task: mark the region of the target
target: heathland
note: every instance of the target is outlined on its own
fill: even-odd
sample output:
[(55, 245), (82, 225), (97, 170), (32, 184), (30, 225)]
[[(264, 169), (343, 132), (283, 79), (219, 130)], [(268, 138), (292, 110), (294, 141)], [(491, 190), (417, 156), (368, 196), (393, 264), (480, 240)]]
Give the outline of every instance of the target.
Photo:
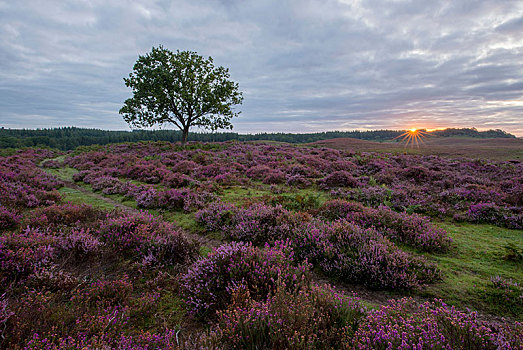
[(158, 349), (518, 349), (523, 347), (523, 183), (522, 144), (520, 138), (476, 139), (431, 137), (418, 147), (406, 148), (397, 144), (346, 139), (322, 140), (307, 145), (270, 142), (193, 142), (183, 147), (171, 142), (140, 142), (85, 146), (69, 151), (31, 148), (2, 150), (0, 161), (0, 347), (12, 349), (81, 349), (85, 348)]

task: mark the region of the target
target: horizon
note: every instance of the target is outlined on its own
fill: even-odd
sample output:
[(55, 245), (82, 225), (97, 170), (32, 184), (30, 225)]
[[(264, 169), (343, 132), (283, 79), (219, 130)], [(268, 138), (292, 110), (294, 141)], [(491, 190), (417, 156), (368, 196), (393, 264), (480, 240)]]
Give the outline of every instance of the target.
[(122, 81), (131, 71), (136, 59), (160, 44), (172, 50), (190, 50), (214, 59), (216, 65), (228, 68), (233, 79), (244, 93), (244, 104), (237, 108), (243, 113), (232, 121), (235, 133), (244, 134), (269, 133), (309, 133), (333, 131), (349, 131), (468, 128), (472, 125), (479, 130), (501, 129), (518, 137), (523, 137), (523, 80), (520, 57), (523, 50), (523, 3), (502, 3), (492, 0), (475, 3), (463, 1), (423, 3), (371, 1), (350, 2), (345, 0), (277, 1), (266, 2), (225, 0), (214, 2), (206, 0), (191, 2), (184, 0), (174, 3), (162, 1), (144, 5), (138, 2), (114, 1), (109, 5), (100, 1), (70, 4), (55, 0), (43, 5), (36, 1), (0, 3), (0, 125), (9, 128), (51, 128), (69, 126), (120, 131), (131, 130), (117, 112), (131, 94)]
[[(385, 131), (398, 132), (421, 131), (425, 131), (429, 133), (437, 131), (452, 130), (474, 130), (478, 132), (497, 131), (501, 131), (520, 139), (523, 136), (518, 136), (501, 129), (480, 129), (473, 127), (463, 127), (461, 128), (442, 128), (432, 129), (420, 128), (398, 129), (377, 129), (331, 130), (312, 132), (281, 132), (277, 131), (273, 132), (251, 132), (243, 133), (232, 130), (218, 130), (214, 132), (197, 128), (191, 129), (190, 133), (200, 133), (204, 134), (221, 133), (225, 134), (229, 133), (241, 135), (275, 134), (293, 134), (297, 135), (302, 134), (339, 133), (344, 133), (359, 132), (363, 133), (368, 132), (380, 132)], [(176, 128), (137, 128), (124, 130), (122, 129), (103, 129), (91, 127), (81, 127), (69, 125), (70, 126), (65, 126), (45, 128), (6, 128), (0, 125), (0, 130), (26, 130), (30, 131), (49, 130), (68, 128), (75, 128), (79, 129), (103, 131), (118, 132), (151, 131), (162, 131), (169, 130), (178, 132), (182, 132)]]

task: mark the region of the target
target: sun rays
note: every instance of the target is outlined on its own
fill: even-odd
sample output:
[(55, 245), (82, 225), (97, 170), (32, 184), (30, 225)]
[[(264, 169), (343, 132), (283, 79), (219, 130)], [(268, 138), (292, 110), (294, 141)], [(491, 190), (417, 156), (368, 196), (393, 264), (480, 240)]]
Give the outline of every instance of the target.
[(414, 147), (415, 144), (419, 149), (420, 144), (423, 144), (423, 137), (430, 135), (430, 134), (425, 131), (420, 130), (415, 128), (411, 128), (402, 134), (394, 138), (393, 140), (400, 139), (400, 142), (405, 142), (404, 148), (405, 146), (405, 148), (409, 146)]

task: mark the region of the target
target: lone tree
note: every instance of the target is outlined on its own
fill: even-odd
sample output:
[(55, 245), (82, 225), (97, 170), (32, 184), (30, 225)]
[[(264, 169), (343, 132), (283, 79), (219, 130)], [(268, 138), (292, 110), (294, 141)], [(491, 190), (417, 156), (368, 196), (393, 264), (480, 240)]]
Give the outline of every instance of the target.
[(125, 84), (133, 90), (133, 97), (126, 100), (119, 112), (128, 124), (138, 127), (149, 127), (159, 124), (172, 123), (182, 131), (182, 144), (186, 143), (190, 127), (195, 126), (214, 131), (221, 128), (226, 129), (232, 129), (231, 118), (241, 114), (232, 109), (233, 105), (241, 104), (243, 100), (242, 93), (238, 91), (238, 84), (229, 80), (230, 75), (227, 68), (221, 67), (214, 67), (212, 57), (206, 59), (195, 52), (179, 50), (175, 53), (161, 46), (157, 48), (153, 47), (151, 52), (139, 57), (128, 78), (124, 78)]

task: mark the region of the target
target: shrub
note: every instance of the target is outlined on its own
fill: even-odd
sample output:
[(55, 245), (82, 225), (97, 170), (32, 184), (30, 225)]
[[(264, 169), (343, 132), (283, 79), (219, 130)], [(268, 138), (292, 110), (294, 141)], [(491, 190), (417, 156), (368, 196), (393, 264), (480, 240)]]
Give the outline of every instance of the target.
[(105, 212), (86, 204), (75, 205), (69, 202), (62, 204), (54, 204), (50, 206), (36, 209), (31, 212), (23, 222), (24, 226), (38, 227), (57, 226), (63, 225), (68, 226), (74, 226), (80, 224), (86, 225), (94, 223), (106, 216)]
[(380, 207), (376, 209), (365, 207), (358, 203), (348, 202), (341, 200), (332, 200), (325, 203), (319, 210), (319, 214), (324, 217), (331, 220), (342, 218), (353, 222), (365, 228), (375, 228), (377, 231), (395, 241), (407, 244), (425, 251), (444, 251), (448, 249), (452, 241), (447, 235), (445, 230), (434, 227), (428, 218), (417, 214), (397, 213), (386, 207)]
[(0, 237), (0, 283), (4, 284), (1, 288), (5, 287), (5, 283), (22, 279), (32, 274), (36, 269), (50, 263), (55, 256), (55, 251), (54, 247), (57, 241), (56, 237), (49, 233), (38, 229), (34, 229), (28, 228), (18, 233), (9, 232)]
[(340, 170), (334, 172), (319, 180), (317, 182), (321, 188), (326, 189), (337, 187), (357, 187), (357, 181), (350, 172), (344, 170)]
[(233, 242), (219, 247), (212, 252), (205, 258), (199, 260), (189, 268), (188, 272), (182, 277), (182, 290), (191, 313), (201, 317), (205, 315), (213, 317), (215, 311), (225, 309), (229, 303), (234, 290), (241, 288), (248, 290), (253, 300), (261, 300), (275, 291), (278, 282), (284, 283), (288, 288), (292, 289), (304, 279), (308, 277), (308, 265), (292, 266), (293, 252), (289, 245), (281, 242), (261, 250), (247, 243), (237, 243)]
[(60, 237), (57, 245), (58, 249), (64, 254), (68, 254), (77, 259), (84, 258), (95, 255), (103, 245), (90, 231), (89, 229), (79, 228), (74, 228), (69, 232), (65, 233), (62, 237)]
[(440, 274), (435, 264), (429, 263), (423, 258), (402, 251), (386, 238), (372, 229), (364, 229), (348, 221), (342, 220), (332, 223), (312, 222), (301, 226), (295, 233), (293, 241), (297, 257), (301, 259), (306, 259), (314, 265), (320, 267), (323, 272), (329, 275), (343, 279), (353, 283), (359, 283), (375, 289), (406, 289), (416, 287), (440, 278)]
[(481, 202), (476, 204), (472, 204), (469, 208), (466, 214), (469, 221), (477, 223), (497, 223), (503, 220), (503, 210), (496, 205), (495, 203), (491, 202)]
[(463, 349), (519, 349), (523, 344), (523, 325), (517, 322), (511, 327), (506, 327), (498, 329), (478, 320), (475, 313), (465, 313), (444, 304), (441, 300), (437, 300), (419, 305), (411, 299), (404, 298), (396, 301), (392, 300), (386, 305), (375, 311), (371, 311), (356, 332), (353, 341), (353, 348), (358, 349)]
[(314, 285), (295, 291), (289, 291), (283, 286), (279, 286), (273, 296), (269, 296), (267, 300), (256, 301), (251, 298), (248, 291), (240, 288), (234, 291), (231, 304), (226, 310), (218, 312), (217, 326), (203, 339), (204, 347), (210, 348), (224, 346), (231, 349), (324, 349), (339, 348), (344, 337), (349, 337), (354, 333), (358, 323), (365, 311), (359, 302), (358, 298), (346, 296), (333, 290), (331, 286), (321, 286)]
[(289, 238), (299, 223), (311, 220), (308, 214), (296, 214), (284, 209), (279, 205), (274, 207), (261, 204), (255, 204), (247, 208), (238, 208), (232, 205), (214, 204), (203, 210), (196, 213), (196, 217), (197, 221), (205, 226), (208, 231), (216, 231), (221, 230), (229, 238), (236, 240), (253, 242), (257, 244), (261, 244)]
[(0, 206), (0, 231), (8, 229), (15, 227), (19, 225), (21, 220), (21, 216), (5, 207), (1, 205)]
[(159, 220), (149, 214), (143, 212), (139, 214), (123, 214), (117, 217), (109, 218), (101, 224), (100, 228), (96, 231), (96, 235), (101, 242), (105, 243), (107, 249), (113, 252), (119, 253), (135, 259), (142, 259), (153, 254), (155, 264), (166, 264), (170, 265), (190, 261), (195, 255), (196, 248), (187, 240), (183, 234), (176, 230), (173, 225)]

